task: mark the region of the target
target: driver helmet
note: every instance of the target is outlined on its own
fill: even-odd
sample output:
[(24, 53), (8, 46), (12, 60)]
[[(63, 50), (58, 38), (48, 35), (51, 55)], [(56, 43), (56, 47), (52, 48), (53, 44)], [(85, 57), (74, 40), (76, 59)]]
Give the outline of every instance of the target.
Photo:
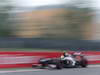
[(68, 57), (70, 56), (67, 52), (65, 53), (64, 51), (63, 56)]

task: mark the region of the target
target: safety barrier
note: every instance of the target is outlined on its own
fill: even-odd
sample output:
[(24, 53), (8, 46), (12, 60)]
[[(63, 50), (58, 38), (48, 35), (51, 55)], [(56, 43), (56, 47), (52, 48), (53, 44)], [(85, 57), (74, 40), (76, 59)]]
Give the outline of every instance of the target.
[[(41, 58), (53, 58), (60, 57), (62, 53), (63, 52), (26, 52), (28, 51), (24, 52), (18, 51), (19, 52), (15, 51), (17, 52), (0, 52), (0, 68), (10, 68), (25, 67), (31, 67), (33, 63), (34, 64), (38, 63), (38, 60)], [(84, 54), (85, 54), (87, 59), (88, 59), (89, 64), (100, 64), (100, 52), (98, 51), (85, 51)], [(68, 52), (71, 53), (71, 51)]]

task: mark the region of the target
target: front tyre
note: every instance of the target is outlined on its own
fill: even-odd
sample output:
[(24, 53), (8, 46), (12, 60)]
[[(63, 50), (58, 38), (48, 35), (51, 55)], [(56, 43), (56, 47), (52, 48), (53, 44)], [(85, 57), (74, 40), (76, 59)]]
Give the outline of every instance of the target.
[(61, 60), (55, 60), (57, 59), (53, 60), (52, 64), (47, 64), (53, 69), (62, 69), (63, 67), (61, 62), (59, 61)]
[(58, 62), (56, 65), (56, 69), (62, 69), (63, 67), (62, 68), (62, 63)]

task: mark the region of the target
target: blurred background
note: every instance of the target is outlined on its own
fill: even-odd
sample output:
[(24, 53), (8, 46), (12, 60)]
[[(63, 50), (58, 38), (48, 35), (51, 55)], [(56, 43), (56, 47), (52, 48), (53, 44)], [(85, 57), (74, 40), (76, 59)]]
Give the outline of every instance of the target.
[(100, 1), (98, 0), (0, 0), (0, 46), (1, 50), (4, 48), (13, 48), (18, 49), (22, 48), (27, 49), (25, 48), (40, 49), (57, 49), (61, 50), (66, 49), (71, 50), (75, 50), (78, 48), (80, 48), (82, 50), (99, 50), (100, 48), (100, 21), (99, 23), (100, 17)]

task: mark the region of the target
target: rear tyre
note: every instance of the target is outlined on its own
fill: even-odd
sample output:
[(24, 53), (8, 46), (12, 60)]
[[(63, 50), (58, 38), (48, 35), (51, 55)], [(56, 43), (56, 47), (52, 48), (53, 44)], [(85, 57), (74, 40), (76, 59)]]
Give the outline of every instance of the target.
[(86, 68), (88, 64), (87, 60), (84, 59), (80, 61), (80, 66), (84, 68)]

